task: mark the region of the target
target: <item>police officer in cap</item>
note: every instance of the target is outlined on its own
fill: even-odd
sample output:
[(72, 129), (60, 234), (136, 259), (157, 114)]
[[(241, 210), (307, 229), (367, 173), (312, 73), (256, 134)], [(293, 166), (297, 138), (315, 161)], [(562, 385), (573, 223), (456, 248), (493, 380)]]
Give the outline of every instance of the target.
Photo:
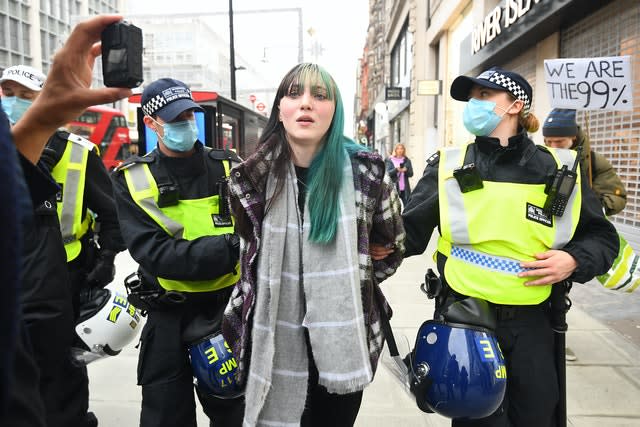
[[(130, 284), (130, 302), (148, 312), (148, 319), (142, 332), (138, 369), (138, 384), (142, 386), (142, 408), (140, 425), (144, 427), (196, 426), (192, 373), (187, 348), (194, 336), (191, 325), (200, 324), (202, 336), (215, 331), (234, 284), (238, 279), (239, 240), (234, 233), (233, 222), (228, 213), (225, 194), (226, 182), (230, 168), (239, 159), (232, 151), (209, 149), (199, 141), (194, 112), (201, 109), (193, 100), (189, 88), (182, 82), (167, 77), (153, 82), (144, 89), (141, 100), (145, 125), (158, 135), (158, 146), (143, 157), (134, 157), (117, 169), (113, 177), (119, 220), (124, 239), (131, 255), (139, 264), (140, 283)], [(243, 399), (220, 399), (195, 389), (204, 410), (214, 426), (241, 426), (244, 407)]]
[[(61, 129), (49, 138), (40, 160), (47, 168), (60, 187), (53, 206), (58, 215), (65, 250), (73, 309), (73, 318), (77, 320), (83, 295), (89, 295), (90, 287), (103, 287), (113, 280), (115, 273), (114, 260), (116, 253), (125, 249), (120, 233), (111, 182), (107, 172), (97, 152), (97, 146), (90, 141)], [(45, 81), (45, 76), (37, 70), (24, 65), (17, 65), (5, 69), (0, 80), (4, 93), (12, 98), (8, 103), (7, 111), (11, 121), (16, 122), (31, 105)], [(61, 387), (69, 387), (68, 393), (57, 393), (53, 394), (74, 396), (70, 403), (87, 415), (83, 425), (94, 426), (98, 423), (93, 413), (88, 413), (89, 398), (88, 375), (85, 367), (79, 366), (67, 374), (69, 380), (61, 383)], [(45, 344), (38, 342), (35, 347)]]
[[(506, 363), (507, 381), (506, 395), (500, 408), (490, 417), (475, 420), (453, 419), (453, 426), (491, 426), (548, 427), (555, 425), (554, 414), (559, 398), (559, 387), (555, 365), (554, 335), (550, 315), (550, 297), (553, 287), (565, 280), (585, 282), (607, 271), (616, 255), (618, 248), (615, 230), (603, 214), (597, 199), (578, 169), (575, 186), (567, 185), (552, 190), (554, 178), (565, 164), (570, 170), (575, 163), (575, 153), (568, 150), (555, 150), (533, 144), (526, 133), (538, 130), (539, 122), (531, 112), (532, 88), (519, 73), (492, 67), (475, 78), (460, 76), (453, 81), (450, 94), (453, 98), (467, 103), (463, 115), (464, 126), (476, 139), (472, 143), (442, 150), (428, 160), (424, 173), (402, 215), (407, 235), (405, 257), (423, 253), (435, 228), (440, 232), (435, 260), (450, 302), (475, 297), (488, 301), (497, 313), (496, 333)], [(554, 197), (547, 206), (549, 194), (568, 198)], [(563, 200), (567, 202), (562, 213), (560, 207)]]

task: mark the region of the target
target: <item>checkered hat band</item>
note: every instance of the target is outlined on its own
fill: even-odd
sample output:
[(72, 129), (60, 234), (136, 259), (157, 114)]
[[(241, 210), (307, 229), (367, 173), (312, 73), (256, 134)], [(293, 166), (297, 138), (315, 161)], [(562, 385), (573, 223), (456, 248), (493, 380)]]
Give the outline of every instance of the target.
[(161, 94), (159, 94), (147, 101), (142, 107), (144, 114), (149, 116), (153, 116), (156, 112), (167, 104), (166, 98)]
[(528, 271), (529, 269), (520, 267), (520, 263), (517, 261), (503, 257), (494, 256), (479, 252), (466, 249), (456, 246), (452, 246), (451, 252), (451, 256), (467, 263), (475, 265), (482, 268), (507, 274), (516, 275), (521, 272)]
[(531, 101), (529, 97), (525, 91), (518, 83), (514, 81), (510, 78), (502, 73), (496, 72), (491, 76), (488, 80), (493, 83), (503, 87), (512, 94), (518, 99), (524, 102), (524, 111), (528, 112), (531, 106)]

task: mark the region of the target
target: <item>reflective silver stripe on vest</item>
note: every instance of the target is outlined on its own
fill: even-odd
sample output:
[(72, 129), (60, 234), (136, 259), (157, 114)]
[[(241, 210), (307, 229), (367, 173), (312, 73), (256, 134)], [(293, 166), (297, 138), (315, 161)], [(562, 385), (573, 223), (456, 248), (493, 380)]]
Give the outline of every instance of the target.
[(461, 260), (467, 263), (474, 264), (485, 269), (506, 274), (516, 275), (521, 272), (532, 270), (531, 268), (524, 268), (520, 266), (520, 262), (510, 258), (493, 255), (489, 255), (485, 253), (474, 250), (471, 246), (452, 246), (450, 256)]
[[(469, 232), (467, 225), (467, 218), (463, 198), (463, 194), (460, 190), (457, 180), (453, 178), (444, 180), (444, 185), (448, 199), (449, 208), (448, 212), (452, 241), (463, 244), (470, 244)], [(463, 161), (463, 157), (466, 153), (466, 146), (464, 147), (447, 150), (445, 160), (445, 169), (447, 173), (462, 165)]]
[[(573, 214), (572, 216), (573, 206), (578, 189), (576, 184), (573, 189), (570, 197), (567, 203), (565, 212), (561, 217), (555, 216), (553, 217), (555, 222), (555, 233), (554, 244), (552, 245), (552, 249), (558, 249), (563, 247), (570, 241), (572, 234)], [(576, 157), (570, 149), (556, 149), (555, 152), (562, 164), (567, 165), (570, 171)]]
[(75, 236), (73, 230), (76, 208), (76, 203), (83, 198), (78, 198), (79, 185), (82, 171), (69, 167), (72, 163), (76, 167), (82, 163), (83, 156), (86, 149), (82, 146), (74, 143), (70, 143), (71, 149), (70, 158), (67, 167), (64, 183), (62, 202), (62, 206), (60, 218), (60, 228), (64, 244), (70, 243), (78, 239), (81, 236)]
[[(154, 198), (152, 197), (147, 197), (138, 201), (144, 208), (146, 210), (154, 215), (169, 231), (174, 238), (181, 238), (184, 230), (183, 225), (166, 216), (158, 206)], [(130, 174), (135, 192), (147, 191), (151, 191), (151, 185), (145, 172), (146, 165), (140, 164), (130, 168), (128, 171)]]

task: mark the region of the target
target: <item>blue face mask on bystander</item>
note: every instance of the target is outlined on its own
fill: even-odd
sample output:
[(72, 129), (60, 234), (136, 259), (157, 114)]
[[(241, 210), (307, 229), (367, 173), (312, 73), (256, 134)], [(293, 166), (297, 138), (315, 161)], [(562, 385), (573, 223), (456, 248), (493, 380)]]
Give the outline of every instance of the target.
[(2, 96), (2, 105), (3, 109), (7, 115), (12, 125), (16, 123), (24, 114), (28, 108), (32, 105), (32, 101), (21, 98), (14, 96)]

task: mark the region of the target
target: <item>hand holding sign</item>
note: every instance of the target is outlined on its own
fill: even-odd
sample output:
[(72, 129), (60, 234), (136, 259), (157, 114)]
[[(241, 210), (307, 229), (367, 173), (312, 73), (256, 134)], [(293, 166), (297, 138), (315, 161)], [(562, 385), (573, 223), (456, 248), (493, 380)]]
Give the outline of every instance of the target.
[(555, 108), (563, 108), (589, 110), (612, 110), (631, 111), (633, 107), (633, 101), (630, 56), (620, 56), (618, 57), (584, 58), (563, 58), (544, 61), (545, 69), (545, 77), (551, 106)]

